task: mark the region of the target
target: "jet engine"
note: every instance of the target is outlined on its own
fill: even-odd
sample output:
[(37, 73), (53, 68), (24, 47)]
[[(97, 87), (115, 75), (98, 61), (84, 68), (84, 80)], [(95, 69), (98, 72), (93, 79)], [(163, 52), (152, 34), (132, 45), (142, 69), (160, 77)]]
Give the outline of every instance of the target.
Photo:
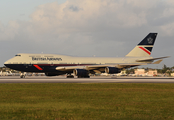
[(87, 70), (83, 69), (76, 69), (72, 72), (77, 76), (79, 76), (84, 77), (89, 76), (89, 72)]
[(115, 67), (106, 67), (105, 70), (106, 73), (111, 74), (120, 73), (121, 71), (121, 70)]

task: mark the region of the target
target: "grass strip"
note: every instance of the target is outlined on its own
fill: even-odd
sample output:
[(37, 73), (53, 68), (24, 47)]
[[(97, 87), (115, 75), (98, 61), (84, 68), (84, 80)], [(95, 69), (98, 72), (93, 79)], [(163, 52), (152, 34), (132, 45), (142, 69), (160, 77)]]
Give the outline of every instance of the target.
[(34, 119), (41, 120), (83, 120), (113, 120), (117, 119), (124, 120), (130, 119), (135, 120), (142, 120), (151, 119), (155, 120), (164, 119), (174, 119), (174, 84), (142, 83), (100, 83), (88, 84), (66, 83), (68, 84), (60, 83), (33, 83), (29, 84), (24, 83), (20, 84), (0, 84), (0, 120), (30, 120)]

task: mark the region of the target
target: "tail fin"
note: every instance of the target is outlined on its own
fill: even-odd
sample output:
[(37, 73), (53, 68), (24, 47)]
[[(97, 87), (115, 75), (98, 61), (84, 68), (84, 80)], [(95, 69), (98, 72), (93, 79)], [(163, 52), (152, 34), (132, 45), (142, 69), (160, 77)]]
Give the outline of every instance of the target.
[(156, 36), (157, 38), (157, 33), (149, 33), (135, 48), (126, 55), (126, 56), (137, 57), (149, 57), (151, 54), (153, 47), (153, 46), (155, 42)]

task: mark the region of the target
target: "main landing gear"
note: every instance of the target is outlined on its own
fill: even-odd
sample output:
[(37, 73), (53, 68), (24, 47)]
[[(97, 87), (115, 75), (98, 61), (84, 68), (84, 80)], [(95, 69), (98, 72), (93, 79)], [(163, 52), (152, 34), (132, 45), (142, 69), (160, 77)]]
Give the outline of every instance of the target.
[(74, 78), (74, 76), (70, 74), (67, 74), (67, 78)]
[[(88, 75), (86, 76), (77, 76), (77, 78), (90, 78), (90, 76)], [(69, 75), (68, 73), (66, 78), (74, 78), (74, 76), (70, 74)]]

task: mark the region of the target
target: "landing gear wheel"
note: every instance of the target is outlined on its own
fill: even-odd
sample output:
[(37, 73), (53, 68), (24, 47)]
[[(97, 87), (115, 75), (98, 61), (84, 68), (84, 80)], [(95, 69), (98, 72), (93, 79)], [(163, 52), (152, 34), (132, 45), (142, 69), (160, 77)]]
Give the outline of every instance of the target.
[(78, 76), (78, 78), (90, 78), (90, 76)]
[(67, 78), (74, 78), (74, 76), (72, 75), (68, 75)]
[(20, 78), (25, 78), (25, 75), (21, 75)]
[(86, 76), (85, 78), (90, 78), (90, 76)]
[(73, 74), (72, 76), (71, 73), (67, 73), (66, 79), (67, 78), (74, 78)]

